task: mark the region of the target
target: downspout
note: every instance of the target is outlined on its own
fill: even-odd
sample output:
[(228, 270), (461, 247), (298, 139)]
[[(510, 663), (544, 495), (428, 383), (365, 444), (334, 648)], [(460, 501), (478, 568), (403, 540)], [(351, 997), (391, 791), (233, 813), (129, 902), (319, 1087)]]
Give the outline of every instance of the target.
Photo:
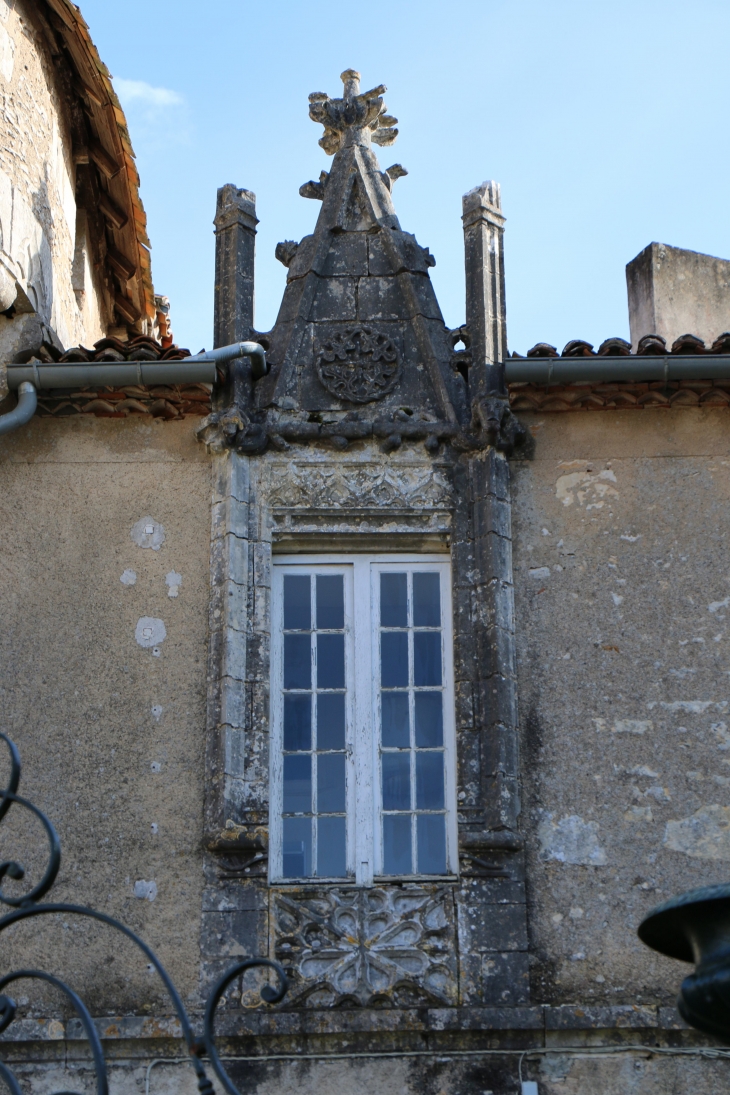
[(7, 382), (9, 390), (18, 390), (18, 404), (10, 413), (0, 416), (0, 436), (28, 422), (35, 412), (37, 404), (37, 390), (44, 389), (75, 387), (122, 387), (126, 385), (139, 385), (152, 386), (168, 384), (218, 383), (217, 366), (243, 356), (249, 356), (252, 361), (252, 374), (255, 380), (267, 374), (268, 365), (263, 347), (254, 342), (241, 342), (176, 361), (167, 362), (81, 363), (68, 363), (45, 365), (34, 363), (25, 365), (11, 364), (7, 366)]
[(28, 422), (34, 414), (37, 406), (36, 390), (32, 383), (25, 381), (18, 386), (18, 401), (16, 407), (8, 413), (0, 416), (0, 435), (7, 433)]

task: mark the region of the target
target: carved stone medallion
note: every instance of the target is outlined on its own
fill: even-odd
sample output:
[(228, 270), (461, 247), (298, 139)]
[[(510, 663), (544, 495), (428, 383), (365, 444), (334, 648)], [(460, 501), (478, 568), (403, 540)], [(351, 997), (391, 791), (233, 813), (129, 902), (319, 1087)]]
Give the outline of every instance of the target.
[(400, 377), (400, 367), (397, 348), (387, 336), (370, 327), (354, 327), (337, 334), (322, 343), (317, 356), (317, 369), (320, 381), (330, 393), (340, 400), (357, 403), (368, 403), (382, 398), (395, 387)]
[(273, 896), (274, 956), (283, 963), (290, 978), (290, 1005), (314, 1007), (343, 1006), (407, 1006), (456, 1004), (457, 990), (454, 895), (448, 888), (414, 886), (410, 888), (377, 888), (368, 890), (324, 889), (316, 893), (276, 891)]

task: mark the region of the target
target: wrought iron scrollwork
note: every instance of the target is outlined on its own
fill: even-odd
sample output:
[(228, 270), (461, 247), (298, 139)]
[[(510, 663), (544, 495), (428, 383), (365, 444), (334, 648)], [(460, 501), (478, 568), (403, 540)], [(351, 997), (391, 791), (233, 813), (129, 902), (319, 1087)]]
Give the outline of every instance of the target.
[[(17, 746), (1, 731), (0, 738), (9, 749), (11, 770), (7, 786), (0, 794), (0, 823), (14, 804), (24, 807), (39, 819), (49, 840), (49, 858), (41, 880), (24, 896), (14, 897), (3, 890), (2, 883), (5, 877), (21, 882), (25, 876), (25, 868), (15, 860), (0, 862), (0, 902), (13, 910), (0, 919), (0, 933), (15, 923), (43, 915), (61, 913), (81, 916), (95, 920), (120, 932), (139, 948), (160, 977), (173, 1004), (198, 1082), (198, 1088), (202, 1095), (213, 1095), (213, 1086), (206, 1073), (202, 1058), (207, 1056), (213, 1069), (229, 1095), (241, 1095), (224, 1070), (216, 1049), (214, 1029), (216, 1009), (228, 986), (248, 969), (263, 967), (273, 970), (277, 974), (278, 986), (264, 985), (260, 992), (261, 998), (270, 1005), (280, 1002), (287, 992), (288, 982), (283, 968), (273, 960), (256, 957), (239, 962), (225, 972), (212, 989), (205, 1008), (202, 1039), (197, 1037), (182, 1000), (170, 976), (152, 949), (133, 931), (117, 919), (87, 906), (41, 901), (54, 884), (60, 868), (61, 846), (55, 828), (45, 814), (32, 803), (17, 794), (21, 773), (21, 762)], [(17, 1004), (5, 991), (8, 986), (22, 979), (39, 980), (51, 985), (64, 994), (75, 1010), (90, 1044), (95, 1072), (97, 1095), (108, 1095), (108, 1075), (101, 1041), (92, 1017), (80, 996), (66, 983), (49, 973), (33, 969), (22, 969), (5, 975), (0, 980), (0, 1034), (10, 1027), (16, 1016)], [(13, 1071), (0, 1060), (0, 1079), (14, 1095), (23, 1095)], [(60, 1092), (56, 1095), (75, 1095), (69, 1092)]]

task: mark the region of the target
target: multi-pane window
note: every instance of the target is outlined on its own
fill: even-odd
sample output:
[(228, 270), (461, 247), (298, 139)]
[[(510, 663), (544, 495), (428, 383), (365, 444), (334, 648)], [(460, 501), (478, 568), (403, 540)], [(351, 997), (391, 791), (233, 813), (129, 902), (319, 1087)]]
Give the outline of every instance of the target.
[(379, 572), (380, 741), (383, 874), (394, 875), (446, 873), (446, 820), (443, 703), (443, 657), (440, 573), (431, 571)]
[(367, 885), (374, 877), (443, 876), (456, 871), (453, 754), (453, 701), (449, 566), (442, 556), (319, 557), (308, 559), (279, 557), (274, 566), (272, 609), (272, 740), (271, 879), (350, 878)]

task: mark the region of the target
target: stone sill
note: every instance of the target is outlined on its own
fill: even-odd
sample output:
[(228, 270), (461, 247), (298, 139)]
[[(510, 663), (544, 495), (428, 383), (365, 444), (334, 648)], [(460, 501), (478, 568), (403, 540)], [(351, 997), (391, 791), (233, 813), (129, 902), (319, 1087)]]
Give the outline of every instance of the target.
[[(270, 1009), (219, 1013), (216, 1031), (218, 1039), (240, 1037), (322, 1035), (358, 1032), (368, 1034), (410, 1032), (425, 1034), (464, 1034), (488, 1031), (529, 1031), (548, 1038), (552, 1032), (607, 1031), (689, 1031), (672, 1007), (630, 1005), (598, 1006), (563, 1005), (555, 1007), (546, 1006), (491, 1008), (470, 1007), (393, 1009), (300, 1009), (292, 1011)], [(98, 1018), (94, 1021), (101, 1038), (106, 1041), (160, 1041), (181, 1038), (180, 1024), (174, 1016), (156, 1017), (129, 1016)], [(14, 1043), (84, 1041), (80, 1020), (20, 1019), (0, 1039), (0, 1043)], [(201, 1016), (193, 1017), (194, 1028), (199, 1028)]]

